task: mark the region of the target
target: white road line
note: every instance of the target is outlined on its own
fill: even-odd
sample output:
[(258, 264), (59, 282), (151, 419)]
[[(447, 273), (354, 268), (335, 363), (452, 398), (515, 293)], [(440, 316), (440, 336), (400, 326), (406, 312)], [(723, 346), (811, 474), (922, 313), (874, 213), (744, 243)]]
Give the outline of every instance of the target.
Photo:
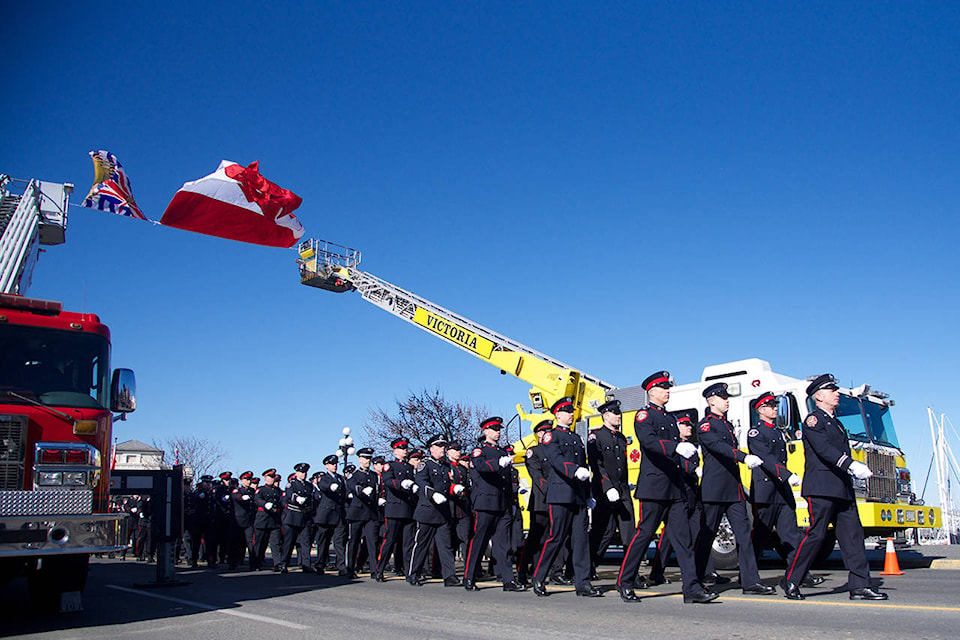
[(156, 593), (114, 585), (106, 585), (106, 587), (112, 589), (181, 604), (201, 609), (253, 620), (297, 630), (305, 630), (310, 629), (310, 627), (286, 621), (259, 615), (230, 609), (226, 609), (203, 603), (162, 595)]

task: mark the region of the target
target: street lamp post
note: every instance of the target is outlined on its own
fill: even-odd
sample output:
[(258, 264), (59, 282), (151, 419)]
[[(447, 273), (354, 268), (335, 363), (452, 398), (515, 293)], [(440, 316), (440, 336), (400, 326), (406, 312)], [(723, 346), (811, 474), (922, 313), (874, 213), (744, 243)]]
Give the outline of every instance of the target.
[(344, 427), (342, 431), (344, 437), (339, 440), (338, 445), (338, 449), (336, 453), (337, 457), (342, 459), (344, 468), (345, 471), (348, 463), (347, 461), (349, 455), (353, 455), (355, 452), (354, 442), (351, 436), (351, 429), (348, 427)]

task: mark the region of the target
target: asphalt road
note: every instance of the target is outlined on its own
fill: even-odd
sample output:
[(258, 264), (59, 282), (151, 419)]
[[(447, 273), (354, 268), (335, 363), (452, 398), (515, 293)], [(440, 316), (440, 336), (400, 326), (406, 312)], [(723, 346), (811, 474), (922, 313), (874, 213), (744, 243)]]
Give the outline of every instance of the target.
[[(804, 638), (957, 638), (960, 616), (960, 548), (926, 547), (899, 551), (904, 576), (879, 577), (882, 554), (871, 552), (875, 582), (890, 594), (890, 600), (880, 603), (851, 602), (843, 588), (847, 577), (837, 558), (824, 570), (814, 572), (829, 578), (822, 588), (804, 590), (809, 599), (798, 603), (778, 596), (749, 597), (727, 584), (719, 601), (706, 605), (684, 605), (676, 582), (640, 592), (642, 604), (624, 605), (613, 591), (597, 599), (576, 598), (570, 587), (549, 587), (551, 596), (539, 599), (531, 593), (507, 594), (491, 581), (480, 592), (469, 593), (460, 588), (444, 588), (438, 580), (417, 589), (396, 578), (382, 583), (292, 572), (288, 574), (178, 570), (181, 586), (154, 588), (145, 585), (155, 578), (154, 566), (130, 561), (94, 560), (81, 612), (53, 615), (36, 612), (29, 604), (24, 580), (16, 580), (0, 587), (0, 635), (43, 638), (143, 638), (147, 639), (282, 638), (477, 638), (503, 640), (510, 638), (635, 638), (662, 634), (687, 638), (799, 639)], [(613, 588), (616, 566), (603, 566), (598, 586)], [(762, 571), (766, 583), (774, 585), (783, 571), (766, 562)]]

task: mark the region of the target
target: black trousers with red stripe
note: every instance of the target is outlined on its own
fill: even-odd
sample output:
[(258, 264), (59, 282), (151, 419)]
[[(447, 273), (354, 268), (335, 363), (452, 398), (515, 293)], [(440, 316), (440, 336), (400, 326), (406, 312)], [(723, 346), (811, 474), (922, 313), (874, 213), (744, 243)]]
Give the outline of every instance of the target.
[(550, 534), (546, 539), (537, 559), (534, 578), (541, 582), (545, 581), (560, 550), (570, 541), (574, 573), (574, 582), (577, 588), (584, 588), (588, 587), (591, 566), (590, 553), (588, 510), (585, 505), (567, 504), (550, 504), (549, 508), (550, 520)]
[(754, 517), (753, 534), (753, 541), (755, 553), (759, 557), (769, 541), (776, 536), (785, 548), (787, 553), (786, 560), (788, 568), (794, 563), (797, 549), (803, 536), (797, 524), (796, 513), (796, 507), (785, 504), (779, 503), (777, 504), (755, 504), (753, 508)]
[(592, 561), (594, 566), (599, 565), (615, 535), (619, 530), (619, 537), (625, 549), (636, 533), (636, 520), (633, 509), (632, 497), (611, 504), (603, 494), (597, 498), (597, 506), (593, 509), (590, 536)]
[(844, 563), (848, 570), (848, 588), (853, 589), (862, 589), (870, 586), (869, 566), (865, 551), (863, 530), (855, 501), (824, 497), (808, 497), (807, 502), (811, 522), (799, 544), (795, 559), (787, 568), (784, 580), (798, 585), (810, 569), (825, 539), (828, 526), (834, 524), (838, 544), (839, 543)]
[[(404, 573), (403, 565), (409, 565), (413, 543), (413, 538), (416, 531), (416, 523), (413, 519), (403, 518), (386, 518), (383, 537), (376, 564), (378, 573), (384, 573), (390, 557), (396, 547), (396, 552), (394, 571), (398, 574)], [(375, 564), (371, 560), (371, 565)]]
[(712, 546), (717, 534), (722, 518), (725, 514), (736, 539), (741, 586), (746, 587), (761, 583), (756, 557), (752, 542), (752, 532), (747, 511), (747, 503), (743, 501), (729, 503), (703, 503), (704, 521), (695, 545), (696, 563), (698, 577), (702, 580), (706, 573), (707, 563), (711, 555)]
[(499, 512), (477, 510), (475, 514), (473, 535), (470, 541), (464, 573), (464, 581), (475, 581), (477, 571), (481, 563), (480, 561), (488, 543), (492, 543), (491, 550), (498, 576), (502, 582), (510, 582), (515, 580), (508, 553), (511, 531), (511, 518), (509, 513), (505, 511)]
[(407, 581), (414, 581), (422, 572), (427, 559), (434, 549), (434, 541), (436, 541), (436, 549), (439, 557), (443, 578), (448, 579), (456, 577), (453, 548), (451, 534), (451, 523), (448, 521), (441, 524), (434, 524), (417, 522), (407, 572)]
[(640, 502), (640, 520), (637, 532), (628, 546), (619, 572), (617, 586), (621, 589), (635, 589), (639, 567), (660, 524), (665, 521), (665, 530), (676, 552), (681, 571), (684, 596), (690, 596), (703, 592), (703, 587), (697, 576), (692, 539), (688, 522), (686, 502), (680, 501), (645, 501)]

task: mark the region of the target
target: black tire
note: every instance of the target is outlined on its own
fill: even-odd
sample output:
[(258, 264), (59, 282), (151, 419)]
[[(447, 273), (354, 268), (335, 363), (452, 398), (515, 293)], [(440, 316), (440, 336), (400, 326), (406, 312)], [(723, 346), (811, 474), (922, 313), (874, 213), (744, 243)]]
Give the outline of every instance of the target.
[(85, 586), (89, 569), (89, 556), (85, 554), (72, 554), (45, 557), (40, 560), (37, 567), (28, 574), (28, 586), (31, 599), (35, 607), (43, 611), (56, 611), (60, 609), (61, 596), (64, 592), (83, 591)]
[(711, 549), (711, 556), (717, 570), (728, 570), (738, 567), (738, 561), (737, 546), (735, 536), (725, 516), (724, 516), (721, 521), (716, 538), (713, 542)]

